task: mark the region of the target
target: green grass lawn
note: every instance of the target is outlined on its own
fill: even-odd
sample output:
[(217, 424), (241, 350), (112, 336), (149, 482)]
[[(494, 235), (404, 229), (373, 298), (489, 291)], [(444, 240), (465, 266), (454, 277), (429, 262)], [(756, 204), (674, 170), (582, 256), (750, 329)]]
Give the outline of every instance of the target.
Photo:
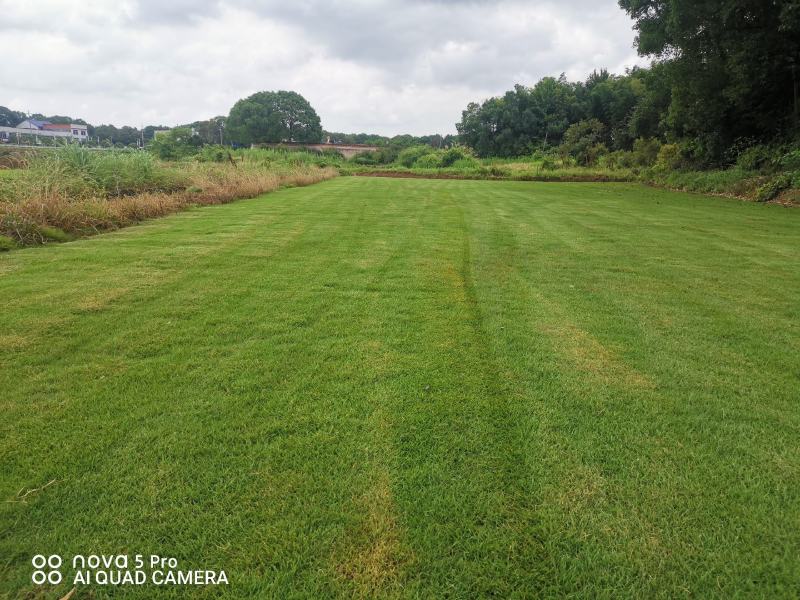
[(79, 587), (75, 598), (134, 597), (487, 597), (797, 597), (800, 580), (800, 211), (621, 185), (341, 178), (224, 206), (197, 209), (118, 232), (68, 244), (14, 251), (0, 257), (0, 597), (60, 597), (73, 585), (37, 588), (30, 582), (34, 554), (152, 554), (176, 557), (182, 569), (225, 569), (229, 587)]

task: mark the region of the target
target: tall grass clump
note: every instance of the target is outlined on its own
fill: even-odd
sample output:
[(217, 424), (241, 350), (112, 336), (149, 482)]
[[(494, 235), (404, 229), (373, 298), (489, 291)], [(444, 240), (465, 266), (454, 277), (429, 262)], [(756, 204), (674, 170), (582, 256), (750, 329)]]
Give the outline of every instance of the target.
[(77, 146), (69, 146), (61, 148), (33, 153), (27, 157), (27, 167), (15, 181), (14, 195), (19, 200), (34, 198), (47, 198), (60, 197), (70, 199), (81, 199), (99, 197), (116, 197), (154, 191), (171, 192), (185, 188), (189, 182), (179, 173), (163, 166), (150, 154), (134, 151), (93, 151)]
[(30, 159), (27, 167), (0, 187), (0, 233), (21, 246), (67, 240), (76, 237), (119, 228), (150, 218), (166, 215), (190, 206), (217, 204), (253, 197), (287, 186), (309, 185), (339, 175), (334, 168), (320, 168), (313, 164), (279, 163), (271, 167), (255, 162), (206, 163), (189, 161), (168, 166), (146, 153), (113, 152), (97, 153), (78, 148), (70, 148), (38, 154)]
[(345, 162), (340, 153), (333, 148), (319, 152), (289, 147), (238, 149), (232, 153), (233, 158), (244, 163), (250, 163), (268, 167), (274, 170), (284, 171), (288, 169), (312, 166), (322, 168), (340, 166)]

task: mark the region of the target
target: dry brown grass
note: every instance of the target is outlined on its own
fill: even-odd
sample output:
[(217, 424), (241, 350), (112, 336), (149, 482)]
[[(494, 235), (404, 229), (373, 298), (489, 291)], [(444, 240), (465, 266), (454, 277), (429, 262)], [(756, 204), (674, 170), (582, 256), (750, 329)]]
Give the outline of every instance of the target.
[(379, 472), (378, 479), (361, 500), (364, 515), (361, 527), (353, 533), (353, 547), (349, 549), (349, 555), (336, 569), (340, 576), (353, 583), (358, 591), (357, 596), (371, 596), (389, 586), (399, 578), (400, 572), (407, 559), (402, 549), (400, 528), (395, 519), (396, 512), (388, 472)]
[(334, 177), (339, 173), (333, 168), (297, 167), (290, 169), (268, 170), (262, 166), (242, 164), (236, 166), (228, 164), (188, 164), (178, 167), (189, 183), (185, 190), (174, 192), (151, 192), (112, 198), (73, 198), (60, 193), (45, 194), (13, 201), (0, 201), (0, 234), (11, 237), (22, 245), (33, 245), (117, 229), (148, 219), (167, 215), (191, 206), (214, 205), (257, 196), (287, 186), (305, 186)]
[(23, 149), (3, 147), (0, 147), (0, 168), (18, 169), (24, 167), (26, 160), (26, 153)]

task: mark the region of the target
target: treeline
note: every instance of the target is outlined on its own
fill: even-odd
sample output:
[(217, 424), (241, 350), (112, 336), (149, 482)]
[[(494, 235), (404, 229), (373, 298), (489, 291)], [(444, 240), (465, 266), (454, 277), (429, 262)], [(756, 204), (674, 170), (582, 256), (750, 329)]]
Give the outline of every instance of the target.
[(21, 122), (27, 119), (32, 119), (46, 121), (56, 124), (69, 124), (73, 123), (87, 125), (90, 142), (103, 146), (126, 147), (135, 147), (153, 140), (155, 131), (169, 129), (164, 126), (149, 125), (141, 129), (128, 126), (117, 127), (113, 125), (93, 125), (80, 118), (60, 115), (47, 115), (36, 113), (29, 115), (25, 113), (0, 106), (0, 126), (7, 127), (15, 127)]
[[(172, 129), (162, 125), (148, 125), (141, 129), (128, 126), (117, 127), (113, 125), (100, 125), (96, 126), (88, 125), (88, 134), (102, 146), (127, 147), (135, 147), (141, 145), (147, 145), (155, 138), (155, 132)], [(225, 117), (216, 117), (205, 121), (196, 121), (179, 127), (189, 129), (192, 135), (196, 137), (199, 144), (219, 144), (224, 137), (224, 129)]]
[(472, 147), (480, 156), (520, 156), (566, 143), (592, 149), (581, 157), (586, 162), (606, 152), (633, 150), (635, 144), (650, 140), (676, 146), (681, 158), (696, 167), (731, 164), (744, 152), (759, 145), (776, 148), (776, 154), (797, 143), (800, 124), (800, 4), (795, 0), (699, 0), (687, 3), (670, 0), (620, 0), (620, 5), (636, 22), (638, 52), (655, 60), (650, 68), (637, 68), (618, 76), (605, 71), (595, 72), (584, 82), (569, 82), (562, 76), (545, 78), (532, 87), (517, 86), (503, 96), (468, 105), (457, 126), (462, 142)]
[[(172, 137), (181, 140), (184, 147), (178, 154), (195, 152), (190, 149), (210, 145), (220, 145), (249, 146), (251, 141), (274, 141), (265, 139), (239, 139), (235, 128), (230, 131), (226, 129), (228, 122), (228, 116), (217, 116), (207, 120), (196, 121), (171, 128), (161, 125), (150, 125), (140, 128), (129, 126), (93, 125), (81, 119), (67, 116), (35, 114), (29, 115), (0, 106), (0, 126), (12, 127), (29, 118), (57, 123), (77, 123), (87, 125), (90, 143), (105, 147), (130, 147), (149, 146), (154, 139), (156, 131), (177, 130)], [(351, 134), (340, 132), (323, 131), (321, 138), (312, 140), (323, 142), (329, 141), (337, 144), (359, 144), (380, 146), (386, 161), (391, 162), (403, 149), (415, 146), (423, 145), (438, 149), (447, 149), (457, 142), (457, 136), (435, 134), (422, 136), (400, 135), (389, 137), (376, 134), (362, 133)], [(281, 133), (276, 140), (281, 141), (285, 136)]]
[(606, 71), (595, 72), (584, 82), (569, 82), (563, 75), (558, 78), (546, 77), (531, 88), (519, 85), (502, 96), (489, 99), (480, 104), (470, 103), (457, 126), (461, 142), (473, 148), (479, 156), (515, 157), (558, 146), (562, 143), (570, 127), (581, 122), (590, 121), (597, 134), (597, 141), (611, 150), (631, 150), (636, 138), (661, 136), (660, 113), (668, 102), (659, 86), (651, 84), (655, 71), (636, 69), (623, 76), (613, 75)]
[[(93, 125), (82, 119), (59, 115), (48, 116), (43, 114), (37, 113), (29, 115), (25, 113), (0, 106), (0, 126), (7, 127), (15, 127), (21, 122), (29, 118), (46, 121), (57, 124), (67, 124), (74, 123), (87, 125), (88, 133), (91, 143), (106, 147), (136, 147), (149, 144), (154, 138), (156, 131), (163, 131), (171, 128), (163, 125), (150, 125), (140, 128), (130, 126), (98, 125)], [(226, 117), (218, 116), (211, 119), (189, 123), (178, 127), (188, 129), (191, 135), (196, 138), (197, 145), (218, 144), (226, 142), (224, 131)]]
[[(157, 131), (164, 131), (172, 128), (161, 125), (156, 126), (152, 125), (145, 126), (141, 129), (128, 126), (117, 127), (113, 125), (100, 125), (96, 126), (88, 125), (89, 135), (99, 142), (101, 146), (130, 147), (135, 147), (142, 144), (147, 145), (153, 140)], [(187, 128), (197, 139), (199, 145), (210, 144), (219, 144), (224, 138), (224, 131), (225, 117), (219, 116), (208, 120), (200, 121), (178, 126), (182, 128)]]

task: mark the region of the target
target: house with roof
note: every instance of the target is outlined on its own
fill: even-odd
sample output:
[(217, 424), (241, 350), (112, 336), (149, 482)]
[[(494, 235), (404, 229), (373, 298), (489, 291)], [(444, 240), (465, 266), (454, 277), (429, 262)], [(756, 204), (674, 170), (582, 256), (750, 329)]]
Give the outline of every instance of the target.
[(55, 124), (45, 120), (27, 119), (17, 125), (16, 129), (22, 134), (35, 135), (39, 135), (47, 137), (70, 137), (75, 140), (86, 141), (88, 138), (88, 129), (87, 125), (77, 124)]
[(49, 124), (48, 121), (32, 119), (28, 119), (16, 125), (16, 128), (20, 129), (41, 130), (45, 124)]

